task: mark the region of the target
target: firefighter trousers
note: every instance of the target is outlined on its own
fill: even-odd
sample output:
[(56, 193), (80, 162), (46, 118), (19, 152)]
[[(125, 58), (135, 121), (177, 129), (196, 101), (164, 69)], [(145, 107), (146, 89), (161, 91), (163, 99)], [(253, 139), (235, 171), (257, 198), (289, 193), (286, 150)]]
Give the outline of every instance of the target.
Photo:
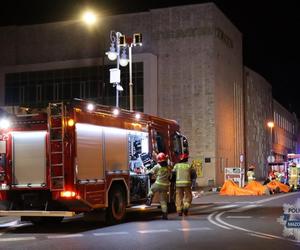
[(297, 176), (291, 176), (289, 182), (290, 186), (294, 186), (294, 189), (297, 189), (298, 180)]
[(168, 194), (167, 196), (168, 189), (168, 185), (167, 187), (163, 187), (159, 185), (156, 183), (154, 183), (151, 187), (150, 192), (149, 190), (148, 196), (153, 196), (154, 194), (154, 193), (158, 192), (159, 194), (161, 209), (163, 213), (168, 213), (167, 208)]
[(176, 208), (177, 212), (181, 212), (184, 209), (189, 209), (190, 206), (192, 201), (192, 193), (191, 186), (186, 186), (188, 187), (176, 187)]

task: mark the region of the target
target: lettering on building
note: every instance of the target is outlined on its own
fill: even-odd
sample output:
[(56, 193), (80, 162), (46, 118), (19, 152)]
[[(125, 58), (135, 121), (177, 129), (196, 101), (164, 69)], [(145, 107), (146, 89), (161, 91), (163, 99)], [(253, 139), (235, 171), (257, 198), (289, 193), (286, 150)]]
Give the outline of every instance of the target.
[(213, 34), (229, 48), (233, 48), (233, 42), (231, 38), (227, 35), (225, 33), (221, 28), (217, 27), (211, 28), (213, 27), (201, 27), (197, 28), (190, 28), (182, 30), (183, 29), (177, 30), (170, 30), (157, 32), (152, 35), (153, 40), (162, 40), (175, 39), (189, 37), (198, 37), (208, 35), (213, 35)]
[(233, 48), (233, 43), (232, 39), (229, 38), (221, 28), (217, 27), (215, 27), (215, 36), (219, 39), (229, 48)]

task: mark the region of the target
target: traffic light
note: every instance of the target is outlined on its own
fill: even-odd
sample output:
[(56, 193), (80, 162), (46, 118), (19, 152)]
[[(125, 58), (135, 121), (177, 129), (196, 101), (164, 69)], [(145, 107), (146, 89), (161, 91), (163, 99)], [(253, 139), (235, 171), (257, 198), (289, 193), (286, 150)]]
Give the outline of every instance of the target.
[(133, 38), (133, 45), (136, 46), (142, 46), (142, 34), (140, 33), (134, 33)]

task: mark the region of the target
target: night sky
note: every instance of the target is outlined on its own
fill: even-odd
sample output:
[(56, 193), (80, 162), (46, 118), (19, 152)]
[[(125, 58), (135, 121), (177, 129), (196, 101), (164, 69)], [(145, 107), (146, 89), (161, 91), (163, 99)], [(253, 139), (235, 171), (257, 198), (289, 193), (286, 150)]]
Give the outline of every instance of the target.
[[(300, 28), (300, 8), (297, 0), (274, 1), (268, 0), (214, 0), (216, 4), (240, 31), (243, 35), (244, 64), (264, 77), (272, 85), (274, 98), (290, 111), (295, 112), (300, 118), (300, 99), (296, 90), (298, 79), (298, 64), (300, 40), (299, 32)], [(13, 25), (25, 25), (68, 20), (78, 18), (78, 14), (85, 6), (91, 6), (99, 10), (102, 15), (109, 15), (143, 11), (151, 9), (172, 6), (209, 2), (210, 1), (192, 0), (175, 1), (167, 0), (118, 0), (108, 0), (104, 1), (100, 0), (89, 1), (79, 0), (2, 0), (0, 12), (0, 26)]]

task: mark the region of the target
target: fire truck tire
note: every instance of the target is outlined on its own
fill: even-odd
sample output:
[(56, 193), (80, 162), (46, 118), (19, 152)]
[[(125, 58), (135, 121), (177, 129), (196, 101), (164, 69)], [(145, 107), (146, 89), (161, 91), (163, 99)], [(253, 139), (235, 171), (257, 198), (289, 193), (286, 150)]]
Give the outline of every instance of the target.
[(124, 219), (126, 212), (126, 200), (125, 193), (123, 189), (120, 185), (115, 185), (117, 186), (113, 186), (109, 192), (109, 205), (106, 211), (106, 222), (109, 224), (114, 224), (119, 223)]

